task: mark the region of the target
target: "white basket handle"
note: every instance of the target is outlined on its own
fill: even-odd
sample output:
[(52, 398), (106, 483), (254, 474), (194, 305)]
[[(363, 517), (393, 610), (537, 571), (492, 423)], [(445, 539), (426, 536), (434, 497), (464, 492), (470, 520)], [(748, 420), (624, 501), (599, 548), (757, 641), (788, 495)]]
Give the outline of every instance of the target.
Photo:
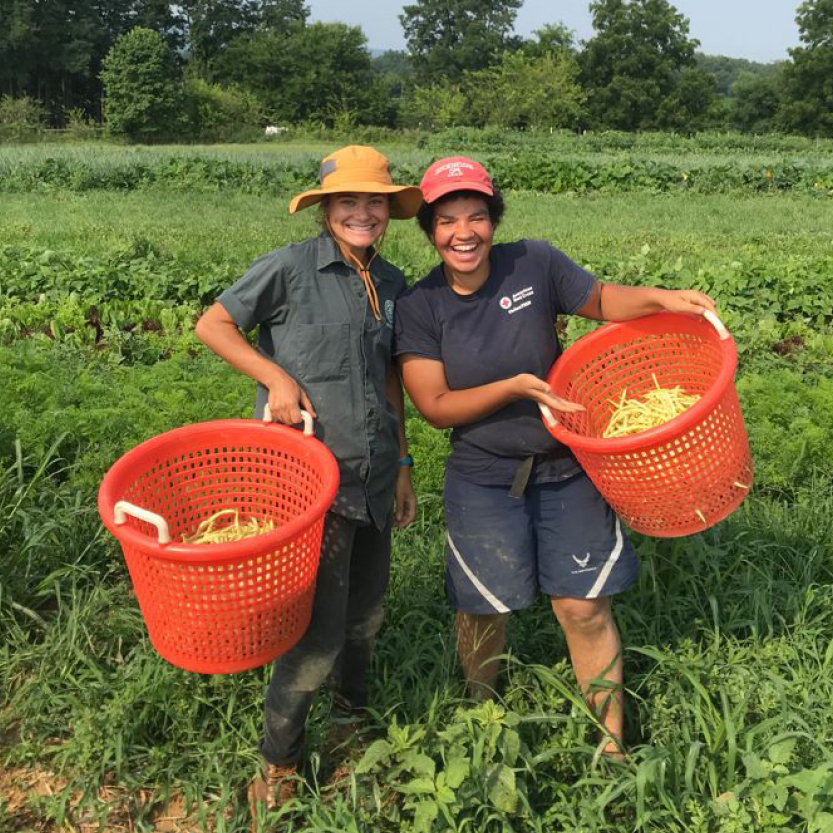
[(717, 315), (709, 310), (705, 310), (703, 314), (704, 317), (717, 331), (721, 340), (727, 340), (730, 336), (729, 332)]
[[(302, 409), (301, 412), (302, 420), (304, 425), (303, 432), (304, 436), (313, 436), (313, 416), (307, 411)], [(274, 422), (271, 412), (268, 401), (264, 407), (263, 422), (268, 423)]]
[(558, 423), (550, 407), (544, 404), (539, 403), (539, 408), (544, 419), (548, 426), (552, 428), (559, 424)]
[(169, 528), (166, 520), (159, 515), (153, 512), (135, 505), (126, 501), (118, 501), (114, 507), (114, 520), (117, 525), (121, 525), (127, 522), (127, 514), (154, 525), (157, 529), (158, 535), (158, 542), (161, 544), (166, 544), (170, 542)]

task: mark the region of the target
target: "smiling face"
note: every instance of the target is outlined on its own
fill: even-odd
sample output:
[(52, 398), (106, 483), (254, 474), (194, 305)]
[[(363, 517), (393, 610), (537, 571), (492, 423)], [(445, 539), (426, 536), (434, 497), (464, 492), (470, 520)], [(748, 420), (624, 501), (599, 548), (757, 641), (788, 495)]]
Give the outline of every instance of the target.
[(493, 243), (494, 229), (486, 200), (475, 195), (464, 195), (441, 201), (434, 210), (432, 240), (445, 265), (450, 278), (467, 285), (485, 280), (489, 272), (489, 253)]
[(363, 260), (368, 247), (374, 244), (386, 229), (390, 218), (389, 200), (386, 194), (360, 193), (338, 193), (329, 197), (324, 209), (330, 230), (337, 239), (347, 246), (356, 257)]

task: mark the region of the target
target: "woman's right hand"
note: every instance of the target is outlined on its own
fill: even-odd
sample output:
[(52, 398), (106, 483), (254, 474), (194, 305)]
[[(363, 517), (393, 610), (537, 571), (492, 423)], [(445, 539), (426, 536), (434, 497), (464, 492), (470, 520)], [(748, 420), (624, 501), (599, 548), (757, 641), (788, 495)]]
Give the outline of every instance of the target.
[(269, 411), (273, 421), (278, 421), (285, 424), (294, 425), (302, 422), (301, 409), (308, 411), (313, 418), (318, 417), (307, 394), (291, 376), (281, 371), (271, 381), (267, 386), (269, 391), (268, 400)]
[(569, 413), (581, 412), (587, 410), (581, 405), (567, 400), (553, 393), (548, 383), (532, 374), (522, 373), (514, 377), (513, 381), (518, 398), (524, 398), (534, 400), (540, 405), (545, 405), (554, 410)]

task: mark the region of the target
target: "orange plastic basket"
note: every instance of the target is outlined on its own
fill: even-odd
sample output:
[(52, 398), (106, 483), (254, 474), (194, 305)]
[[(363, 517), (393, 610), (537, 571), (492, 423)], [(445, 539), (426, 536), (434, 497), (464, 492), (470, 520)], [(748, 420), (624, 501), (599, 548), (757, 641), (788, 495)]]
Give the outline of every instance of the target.
[[(165, 659), (183, 669), (204, 673), (237, 673), (271, 661), (294, 645), (309, 625), (325, 514), (333, 501), (340, 481), (336, 460), (324, 445), (311, 436), (311, 423), (307, 425), (308, 436), (290, 427), (251, 420), (222, 420), (191, 425), (163, 434), (141, 444), (120, 458), (107, 473), (98, 492), (98, 508), (105, 526), (119, 540), (152, 644)], [(199, 523), (222, 509), (238, 509), (242, 518), (274, 519), (276, 531), (226, 544), (177, 544), (183, 534), (193, 533)]]
[[(555, 394), (586, 406), (585, 413), (552, 415), (544, 408), (544, 423), (555, 438), (569, 446), (604, 498), (632, 529), (650, 536), (675, 537), (702, 531), (728, 516), (742, 503), (752, 486), (753, 466), (747, 436), (734, 383), (738, 355), (734, 341), (717, 317), (709, 313), (707, 320), (698, 316), (663, 313), (624, 323), (608, 324), (582, 338), (563, 353), (549, 373), (548, 380)], [(681, 415), (659, 427), (627, 437), (605, 439), (601, 437), (624, 388), (628, 397), (638, 397), (655, 387), (655, 380), (662, 387), (681, 386), (686, 392), (700, 394), (700, 400)]]

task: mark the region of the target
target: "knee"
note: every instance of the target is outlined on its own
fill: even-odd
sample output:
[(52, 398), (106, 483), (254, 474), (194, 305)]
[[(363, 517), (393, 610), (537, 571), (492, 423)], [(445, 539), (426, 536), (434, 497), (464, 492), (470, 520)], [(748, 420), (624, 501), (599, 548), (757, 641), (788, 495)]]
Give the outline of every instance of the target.
[(306, 633), (296, 645), (285, 654), (277, 659), (274, 665), (274, 674), (280, 679), (291, 686), (292, 690), (315, 691), (326, 679), (333, 669), (344, 645), (345, 639), (343, 631), (333, 631), (321, 632), (312, 630)]
[(551, 603), (554, 613), (565, 633), (570, 634), (574, 633), (589, 636), (601, 633), (614, 626), (611, 608), (608, 599), (591, 599), (553, 598)]
[(325, 681), (334, 669), (343, 642), (324, 646), (313, 646), (301, 656), (296, 657), (293, 689), (304, 691), (313, 691), (318, 689)]
[(356, 621), (351, 623), (348, 627), (347, 638), (350, 642), (359, 642), (373, 640), (378, 633), (383, 623), (385, 614), (383, 605), (378, 605)]

